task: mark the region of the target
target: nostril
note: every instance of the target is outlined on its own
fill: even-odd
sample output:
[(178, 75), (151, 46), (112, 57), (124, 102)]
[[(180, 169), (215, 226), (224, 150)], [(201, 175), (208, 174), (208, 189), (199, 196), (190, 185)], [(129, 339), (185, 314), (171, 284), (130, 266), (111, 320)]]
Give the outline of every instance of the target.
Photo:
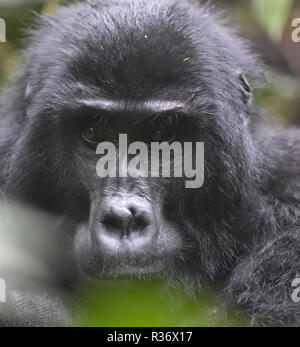
[(122, 206), (111, 206), (108, 213), (106, 213), (103, 217), (102, 222), (107, 228), (112, 229), (124, 229), (128, 227), (128, 226), (131, 222), (133, 218), (133, 216), (131, 212), (127, 209)]
[(103, 220), (100, 222), (104, 225), (109, 229), (111, 229), (122, 228), (123, 226), (120, 219), (112, 217), (113, 216), (108, 215), (106, 216), (104, 216)]
[(137, 213), (137, 208), (135, 206), (131, 206), (128, 208), (130, 212), (134, 217)]
[(146, 211), (136, 206), (130, 206), (129, 209), (134, 220), (136, 224), (136, 225), (140, 227), (149, 225), (151, 223), (150, 218), (150, 217)]
[(111, 206), (110, 209), (109, 213), (112, 217), (124, 220), (132, 219), (133, 217), (133, 215), (129, 208), (123, 205), (114, 205), (116, 206)]

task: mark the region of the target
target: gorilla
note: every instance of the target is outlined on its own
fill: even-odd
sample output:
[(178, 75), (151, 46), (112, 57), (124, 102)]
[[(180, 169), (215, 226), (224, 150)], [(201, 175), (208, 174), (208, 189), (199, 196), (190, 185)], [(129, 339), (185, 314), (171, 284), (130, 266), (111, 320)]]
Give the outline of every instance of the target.
[[(20, 65), (10, 84), (3, 90), (1, 102), (0, 171), (1, 191), (6, 200), (25, 203), (64, 218), (69, 226), (61, 237), (69, 240), (64, 243), (65, 261), (70, 263), (61, 282), (72, 288), (72, 282), (127, 276), (134, 278), (161, 278), (196, 292), (205, 288), (214, 290), (230, 304), (247, 314), (253, 321), (271, 325), (300, 325), (300, 305), (292, 301), (293, 283), (300, 275), (300, 130), (269, 123), (268, 115), (252, 102), (252, 91), (258, 81), (262, 80), (264, 68), (248, 43), (228, 27), (221, 14), (206, 5), (186, 0), (92, 0), (67, 4), (37, 18), (34, 27), (29, 30)], [(191, 189), (185, 188), (185, 177), (99, 177), (96, 172), (98, 159), (97, 144), (105, 142), (115, 143), (120, 134), (127, 134), (129, 142), (203, 142), (205, 146), (204, 163), (205, 179), (202, 187)], [(2, 320), (3, 325), (53, 325), (62, 323), (65, 316), (64, 300), (59, 292), (30, 298), (31, 305), (20, 304), (20, 296), (11, 299), (11, 312), (19, 312), (16, 319), (9, 311)]]

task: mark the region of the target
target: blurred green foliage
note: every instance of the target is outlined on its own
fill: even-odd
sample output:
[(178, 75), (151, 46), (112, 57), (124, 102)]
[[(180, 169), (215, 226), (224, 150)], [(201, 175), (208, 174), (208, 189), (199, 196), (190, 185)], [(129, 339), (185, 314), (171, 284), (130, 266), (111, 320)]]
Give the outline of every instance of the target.
[(273, 1), (267, 0), (253, 0), (252, 3), (255, 14), (258, 21), (271, 37), (278, 41), (282, 38), (282, 34), (288, 17), (290, 13), (293, 4), (293, 0), (277, 0)]
[(204, 327), (249, 326), (249, 322), (241, 316), (237, 316), (232, 310), (225, 306), (217, 299), (213, 295), (209, 295), (203, 292), (193, 297), (181, 290), (166, 286), (166, 284), (160, 281), (132, 280), (103, 280), (96, 283), (92, 283), (86, 287), (73, 298), (71, 305), (74, 310), (74, 318), (78, 312), (77, 306), (80, 301), (80, 319), (76, 324), (80, 326), (99, 326), (108, 327), (112, 326), (123, 327), (143, 327), (147, 326), (164, 327), (168, 327), (172, 326), (183, 327), (199, 326)]

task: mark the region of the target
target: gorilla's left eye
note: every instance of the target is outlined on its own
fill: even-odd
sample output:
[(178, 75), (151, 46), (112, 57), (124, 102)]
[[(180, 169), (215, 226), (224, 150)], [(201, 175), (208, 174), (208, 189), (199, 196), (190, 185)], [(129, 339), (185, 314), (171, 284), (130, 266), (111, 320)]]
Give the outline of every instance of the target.
[(103, 130), (98, 126), (90, 125), (84, 129), (82, 133), (82, 137), (86, 142), (91, 143), (100, 143), (103, 138)]
[(172, 126), (167, 127), (167, 125), (162, 125), (154, 131), (151, 136), (151, 141), (154, 142), (171, 142), (175, 137), (175, 133), (173, 128), (172, 127)]
[(159, 142), (163, 141), (164, 135), (164, 133), (162, 129), (157, 129), (152, 135), (152, 142)]

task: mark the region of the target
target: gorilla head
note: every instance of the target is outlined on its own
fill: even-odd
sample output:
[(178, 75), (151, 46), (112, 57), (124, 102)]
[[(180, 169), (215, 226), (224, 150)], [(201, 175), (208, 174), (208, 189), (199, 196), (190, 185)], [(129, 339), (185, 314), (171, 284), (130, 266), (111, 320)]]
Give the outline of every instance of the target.
[[(147, 275), (172, 278), (193, 285), (204, 284), (221, 276), (231, 268), (249, 236), (241, 224), (241, 218), (250, 205), (247, 197), (257, 174), (253, 159), (256, 152), (247, 123), (252, 92), (244, 76), (253, 77), (255, 61), (242, 41), (204, 8), (182, 1), (95, 1), (59, 7), (55, 12), (42, 16), (30, 34), (29, 44), (23, 54), (24, 62), (8, 95), (2, 113), (6, 116), (1, 127), (2, 179), (4, 190), (15, 198), (24, 200), (69, 218), (73, 224), (73, 253), (81, 269), (90, 277), (130, 275)], [(201, 188), (189, 189), (185, 187), (186, 177), (113, 177), (99, 178), (95, 170), (100, 156), (96, 152), (97, 143), (107, 142), (116, 143), (120, 134), (127, 134), (129, 144), (138, 141), (148, 144), (155, 142), (203, 142), (205, 146), (205, 182)]]

